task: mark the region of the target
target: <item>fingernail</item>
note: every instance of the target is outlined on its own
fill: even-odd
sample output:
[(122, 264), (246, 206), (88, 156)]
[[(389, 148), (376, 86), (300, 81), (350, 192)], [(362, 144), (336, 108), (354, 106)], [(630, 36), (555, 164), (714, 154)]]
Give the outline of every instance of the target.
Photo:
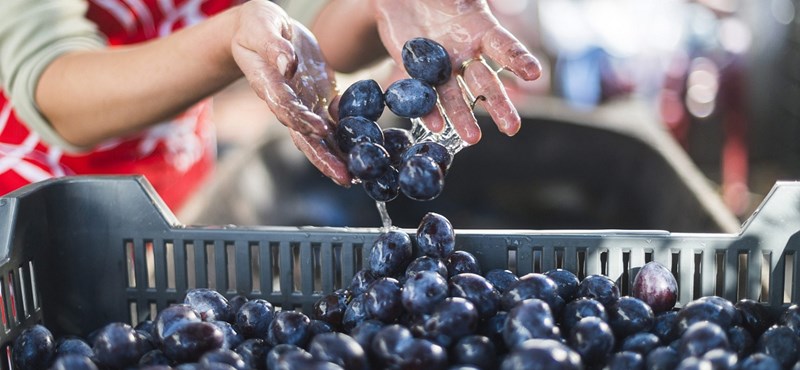
[(285, 76), (287, 71), (287, 67), (289, 63), (289, 57), (284, 54), (279, 54), (276, 60), (276, 64), (279, 72), (281, 75)]
[(521, 56), (524, 66), (524, 72), (525, 74), (524, 79), (529, 81), (534, 80), (539, 78), (541, 74), (541, 66), (537, 58), (529, 54), (524, 54)]

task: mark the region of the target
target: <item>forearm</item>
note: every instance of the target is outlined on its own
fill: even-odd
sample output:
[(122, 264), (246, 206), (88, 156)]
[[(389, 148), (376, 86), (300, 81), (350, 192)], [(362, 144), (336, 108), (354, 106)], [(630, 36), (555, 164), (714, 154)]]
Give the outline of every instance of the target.
[(193, 104), (222, 88), (242, 75), (231, 55), (231, 40), (238, 17), (234, 8), (197, 25), (177, 32), (173, 35), (142, 44), (94, 51), (73, 52), (55, 59), (43, 72), (36, 89), (36, 101), (42, 113), (61, 136), (70, 143), (84, 147), (97, 144), (107, 139), (137, 131), (176, 115)]
[[(349, 73), (357, 70), (387, 55), (378, 33), (373, 0), (332, 0), (320, 11), (311, 28), (329, 65), (337, 71)], [(364, 10), (365, 5), (370, 9)]]

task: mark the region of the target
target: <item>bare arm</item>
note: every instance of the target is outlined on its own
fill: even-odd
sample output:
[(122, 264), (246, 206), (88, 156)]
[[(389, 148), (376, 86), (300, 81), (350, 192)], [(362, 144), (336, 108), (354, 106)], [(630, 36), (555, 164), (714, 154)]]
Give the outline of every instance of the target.
[(327, 122), (304, 106), (287, 83), (297, 66), (297, 58), (291, 43), (292, 30), (290, 19), (278, 6), (270, 2), (253, 0), (171, 35), (144, 44), (92, 51), (79, 51), (59, 56), (46, 68), (37, 85), (36, 100), (43, 114), (66, 141), (79, 146), (91, 146), (110, 138), (139, 130), (173, 116), (244, 75), (257, 94), (265, 101), (284, 125), (303, 134), (327, 135)]
[(328, 63), (337, 71), (348, 73), (353, 72), (388, 55), (379, 36), (375, 15), (374, 0), (337, 0), (335, 1), (328, 1), (324, 8), (320, 11), (311, 28), (319, 42), (322, 51)]
[(43, 114), (59, 134), (70, 143), (84, 147), (97, 144), (106, 139), (136, 131), (173, 116), (228, 84), (242, 74), (230, 54), (230, 43), (237, 14), (234, 9), (194, 27), (180, 31), (173, 35), (143, 44), (92, 51), (82, 51), (66, 54), (54, 60), (41, 76), (36, 91), (36, 100)]

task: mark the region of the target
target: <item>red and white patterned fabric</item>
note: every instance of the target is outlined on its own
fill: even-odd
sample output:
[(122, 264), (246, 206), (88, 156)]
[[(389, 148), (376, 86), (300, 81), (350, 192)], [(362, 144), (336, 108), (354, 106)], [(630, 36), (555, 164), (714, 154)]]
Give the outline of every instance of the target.
[[(23, 186), (49, 178), (70, 175), (111, 174), (143, 174), (173, 211), (179, 209), (191, 194), (212, 171), (216, 155), (216, 140), (211, 122), (211, 101), (207, 98), (171, 121), (161, 123), (139, 134), (106, 142), (86, 153), (76, 154), (65, 153), (61, 148), (49, 145), (16, 116), (14, 108), (0, 88), (0, 196)], [(136, 43), (166, 35), (176, 30), (198, 22), (239, 2), (235, 0), (91, 0), (86, 17), (98, 25), (98, 29), (106, 36), (111, 46)]]

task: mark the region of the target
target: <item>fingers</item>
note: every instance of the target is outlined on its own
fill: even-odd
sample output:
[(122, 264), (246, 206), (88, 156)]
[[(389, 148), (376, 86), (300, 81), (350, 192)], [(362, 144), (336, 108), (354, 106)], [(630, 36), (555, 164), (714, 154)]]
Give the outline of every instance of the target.
[[(456, 78), (451, 78), (448, 82), (438, 87), (439, 98), (443, 111), (447, 113), (448, 117), (459, 135), (468, 145), (472, 145), (478, 142), (481, 137), (481, 132), (476, 119), (470, 106), (465, 99), (464, 95), (461, 88), (458, 83)], [(443, 127), (443, 121), (439, 130), (430, 129), (435, 132), (440, 132)]]
[(540, 77), (541, 73), (541, 66), (538, 60), (529, 52), (525, 46), (503, 27), (497, 25), (484, 33), (481, 39), (481, 48), (486, 57), (491, 59), (521, 78), (527, 81), (531, 81)]
[(509, 99), (505, 89), (497, 75), (490, 68), (484, 61), (469, 63), (468, 67), (463, 70), (463, 78), (470, 92), (476, 97), (483, 95), (484, 99), (478, 99), (478, 103), (487, 111), (494, 121), (500, 131), (508, 136), (512, 136), (518, 132), (521, 126), (521, 120), (517, 111)]
[(279, 71), (261, 58), (261, 56), (238, 45), (234, 45), (234, 57), (237, 63), (242, 70), (250, 85), (259, 97), (266, 102), (281, 123), (290, 128), (306, 135), (316, 135), (323, 138), (327, 135), (328, 125), (324, 119), (307, 108), (297, 96), (284, 77)]
[(297, 148), (302, 151), (313, 165), (326, 176), (330, 178), (340, 186), (349, 187), (352, 179), (347, 169), (346, 165), (328, 146), (324, 140), (303, 135), (290, 129), (290, 137)]
[(259, 2), (253, 5), (256, 9), (248, 9), (250, 17), (244, 17), (240, 22), (241, 29), (237, 34), (234, 42), (254, 52), (270, 63), (275, 68), (286, 78), (291, 78), (296, 70), (298, 62), (292, 43), (293, 31), (288, 15), (278, 6), (269, 2)]

